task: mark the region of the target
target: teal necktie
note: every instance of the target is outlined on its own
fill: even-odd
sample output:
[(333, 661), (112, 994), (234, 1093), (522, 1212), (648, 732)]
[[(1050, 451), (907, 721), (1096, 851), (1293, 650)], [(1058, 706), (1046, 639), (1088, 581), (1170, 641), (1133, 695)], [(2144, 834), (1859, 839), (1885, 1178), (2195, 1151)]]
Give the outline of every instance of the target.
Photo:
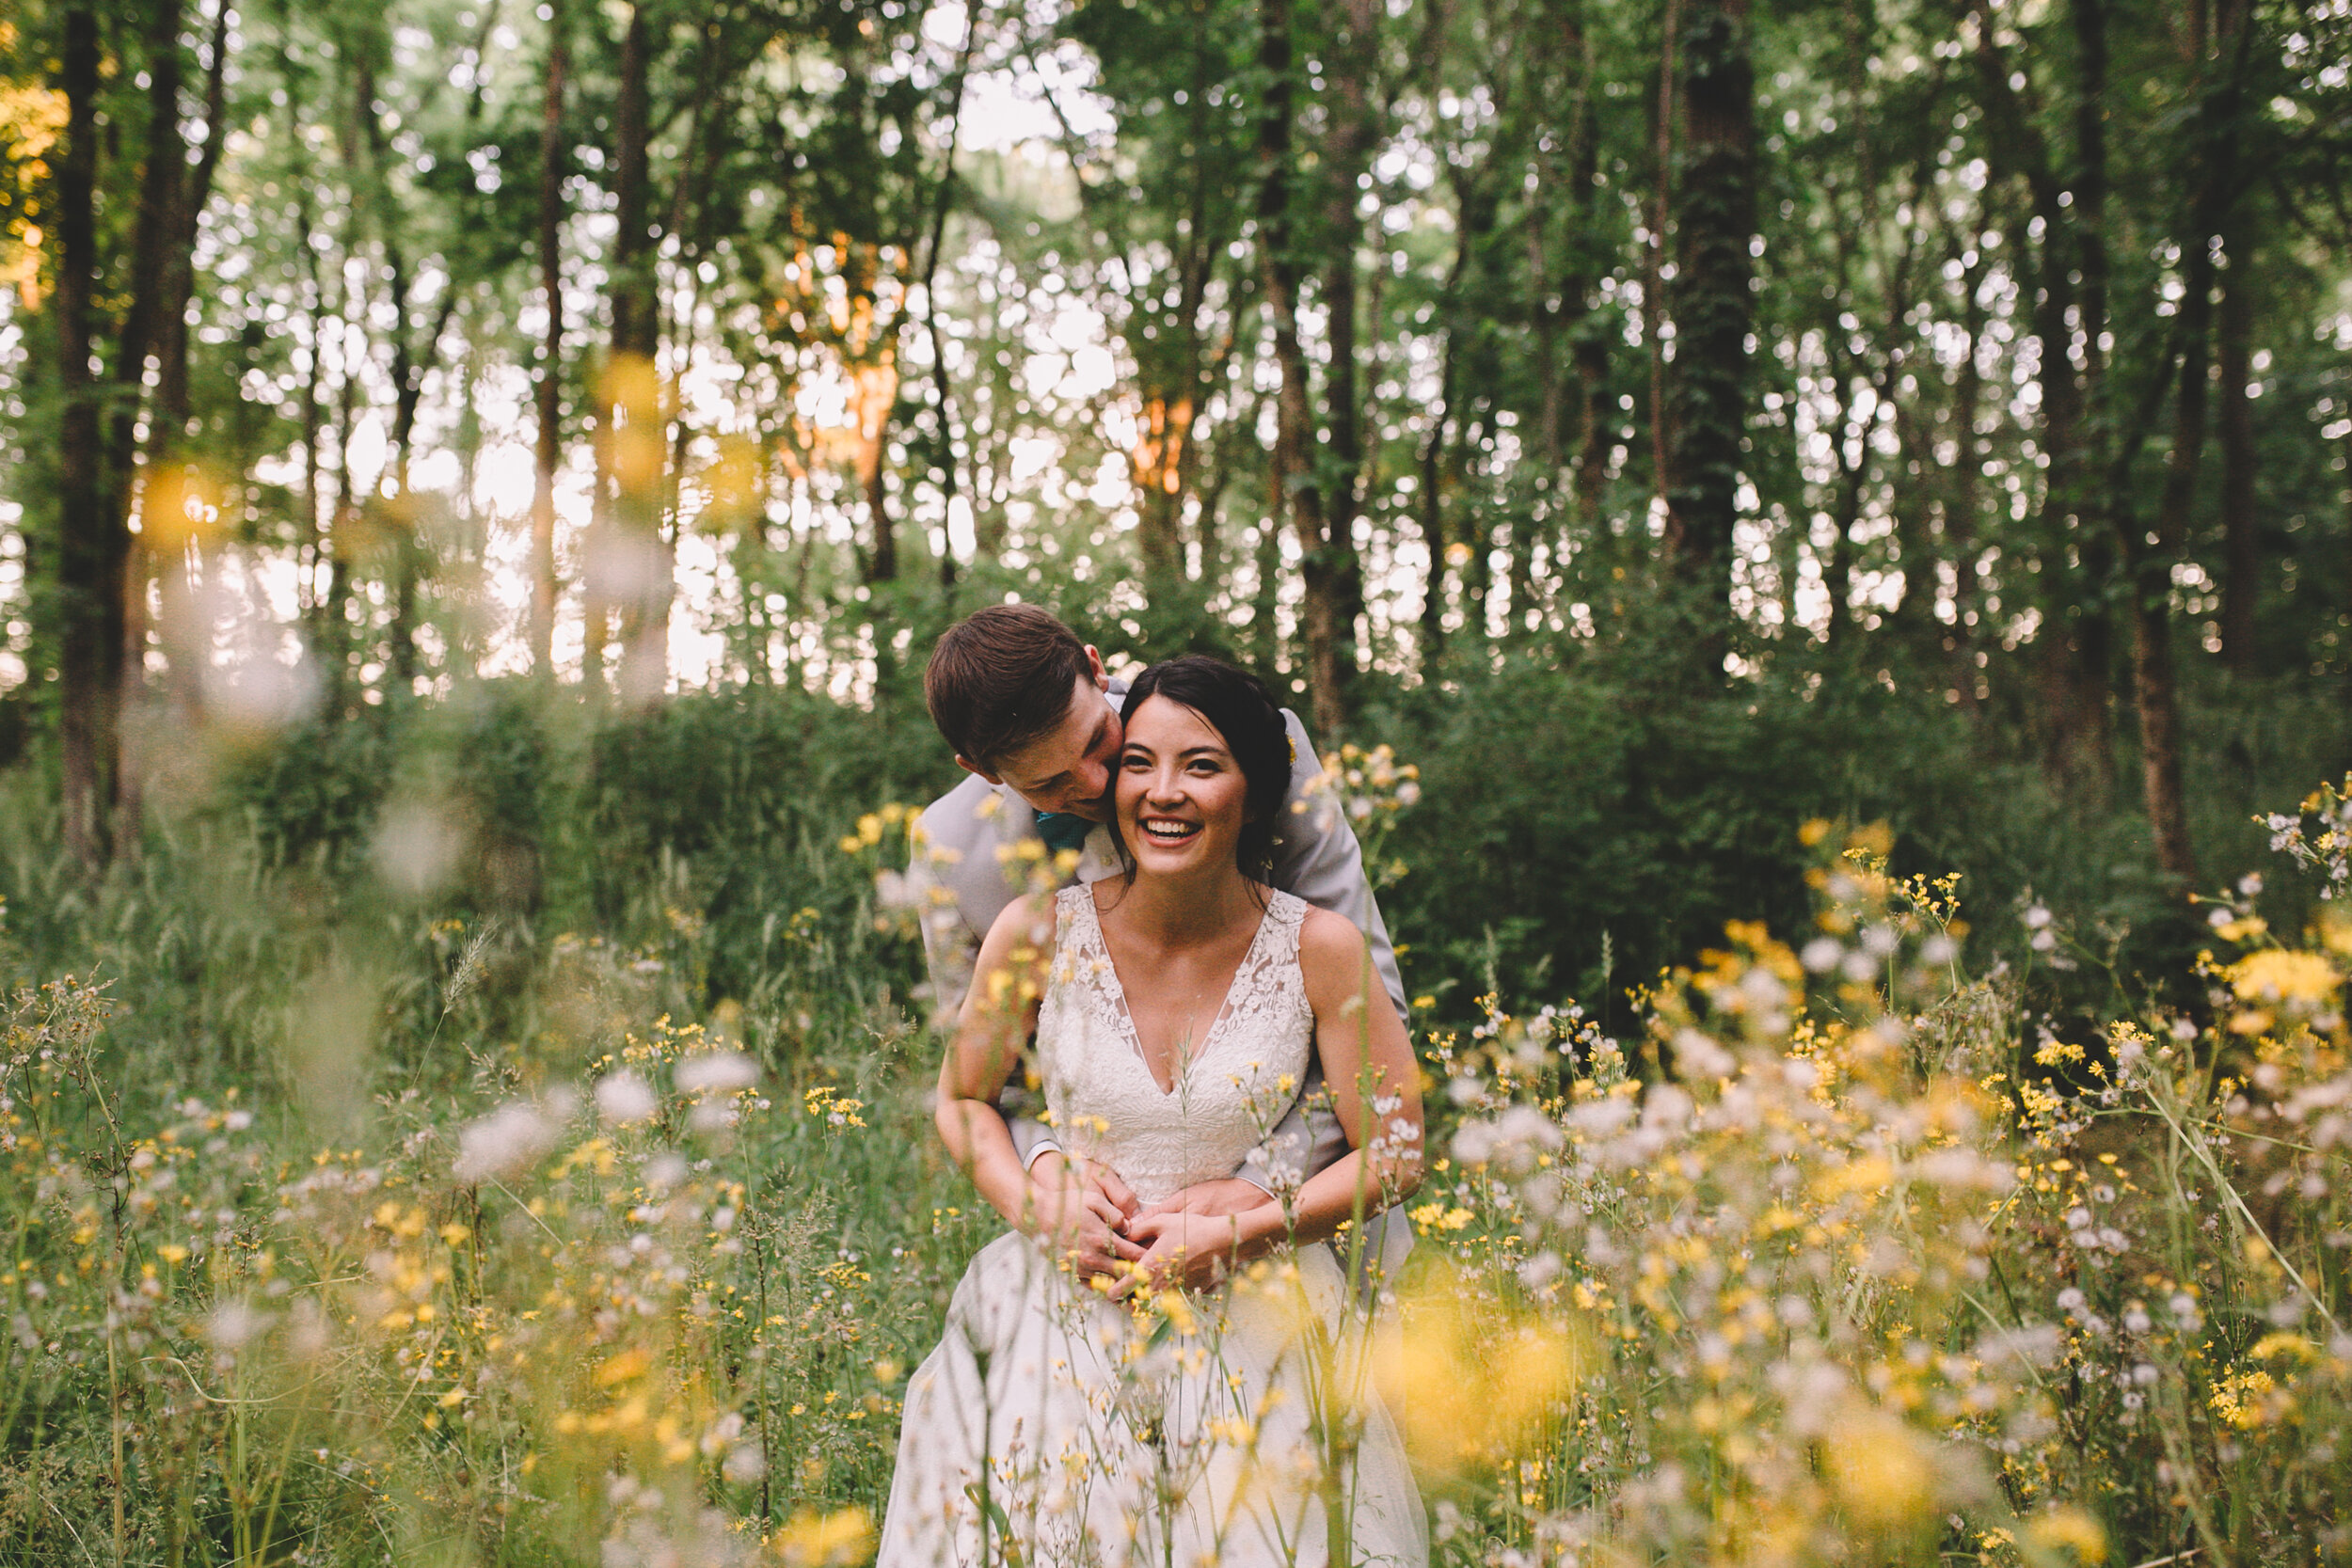
[(1038, 832), (1049, 848), (1055, 851), (1081, 851), (1094, 824), (1075, 814), (1036, 812), (1034, 816)]

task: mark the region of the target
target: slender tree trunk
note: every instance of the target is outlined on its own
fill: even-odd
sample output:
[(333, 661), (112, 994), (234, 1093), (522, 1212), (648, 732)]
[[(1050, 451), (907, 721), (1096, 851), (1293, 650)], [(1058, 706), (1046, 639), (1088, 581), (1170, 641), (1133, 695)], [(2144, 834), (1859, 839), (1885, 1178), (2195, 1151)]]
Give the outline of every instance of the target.
[(1359, 183), (1379, 133), (1371, 98), (1382, 9), (1377, 0), (1344, 0), (1339, 10), (1339, 29), (1325, 58), (1327, 126), (1319, 169), (1326, 190), (1322, 227), (1327, 247), (1321, 282), (1328, 333), (1324, 420), (1327, 439), (1327, 522), (1305, 564), (1313, 643), (1313, 701), (1320, 731), (1332, 745), (1346, 728), (1358, 659), (1358, 622), (1364, 609), (1360, 563), (1355, 539), (1364, 483), (1363, 423), (1359, 373)]
[(1612, 450), (1615, 410), (1610, 396), (1610, 352), (1607, 337), (1593, 319), (1592, 303), (1596, 284), (1591, 238), (1597, 222), (1598, 128), (1594, 90), (1597, 71), (1596, 48), (1584, 24), (1581, 5), (1570, 4), (1564, 16), (1564, 41), (1578, 71), (1567, 167), (1570, 181), (1568, 260), (1563, 281), (1563, 305), (1571, 322), (1578, 427), (1577, 453), (1574, 461), (1575, 521), (1584, 540), (1597, 539), (1602, 524), (1601, 498)]
[(101, 58), (97, 18), (89, 7), (76, 5), (63, 13), (59, 83), (69, 103), (65, 145), (56, 167), (56, 220), (60, 245), (55, 303), (62, 408), (59, 458), (60, 520), (58, 576), (61, 783), (67, 847), (89, 869), (106, 861), (119, 756), (119, 673), (122, 646), (122, 563), (127, 551), (127, 531), (105, 488), (98, 397), (92, 369), (91, 297), (97, 268), (95, 207), (100, 155), (97, 116)]
[(2185, 535), (2205, 437), (2212, 269), (2209, 251), (2200, 244), (2186, 260), (2181, 326), (2183, 338), (2172, 446), (2168, 457), (2154, 544), (2142, 539), (2127, 524), (2122, 545), (2131, 571), (2134, 687), (2142, 753), (2143, 790), (2160, 867), (2180, 884), (2194, 882), (2196, 864), (2187, 832), (2183, 776), (2182, 740), (2170, 603), (2172, 563)]
[[(1290, 214), (1294, 109), (1293, 54), (1290, 0), (1261, 0), (1257, 62), (1266, 86), (1259, 119), (1258, 150), (1262, 180), (1258, 201), (1258, 242), (1264, 308), (1280, 379), (1276, 406), (1276, 436), (1267, 466), (1267, 512), (1270, 530), (1279, 532), (1287, 524), (1304, 544), (1322, 537), (1321, 506), (1308, 467), (1309, 390), (1307, 367), (1296, 324), (1297, 266), (1293, 256)], [(1263, 571), (1279, 570), (1279, 554), (1270, 538), (1261, 540), (1260, 560)], [(1267, 615), (1266, 638), (1273, 640), (1271, 581), (1262, 575), (1261, 599)], [(1315, 627), (1305, 625), (1311, 671), (1315, 660)], [(1301, 621), (1312, 623), (1311, 606)]]
[(598, 406), (621, 424), (612, 432), (617, 462), (612, 517), (621, 535), (611, 556), (620, 566), (619, 580), (607, 586), (619, 606), (622, 646), (618, 686), (624, 703), (649, 704), (665, 690), (668, 675), (667, 605), (674, 575), (660, 527), (667, 483), (660, 388), (657, 372), (660, 321), (648, 207), (650, 148), (648, 85), (652, 50), (645, 5), (632, 5), (623, 40), (615, 130), (615, 230), (611, 379)]
[(896, 364), (887, 360), (866, 372), (875, 378), (876, 386), (860, 400), (868, 405), (861, 422), (866, 433), (856, 465), (872, 534), (872, 548), (864, 577), (869, 585), (897, 581), (899, 575), (898, 544), (894, 520), (888, 509), (887, 463), (888, 435), (897, 402)]
[[(123, 557), (115, 592), (121, 601), (121, 644), (111, 679), (116, 689), (118, 736), (110, 812), (118, 820), (111, 846), (117, 856), (136, 854), (141, 802), (135, 730), (120, 723), (132, 692), (143, 685), (152, 565), (146, 544), (128, 528), (143, 477), (151, 482), (163, 471), (162, 455), (177, 438), (148, 400), (145, 383), (149, 358), (177, 335), (166, 318), (185, 308), (172, 288), (185, 207), (186, 149), (180, 123), (183, 59), (179, 38), (184, 0), (153, 0), (147, 13), (144, 50), (148, 77), (148, 122), (131, 271), (131, 293), (112, 367), (115, 393), (105, 455), (108, 506), (120, 519)], [(141, 412), (149, 414), (144, 443), (138, 435)]]
[(2256, 619), (2262, 566), (2256, 512), (2256, 458), (2249, 393), (2254, 306), (2251, 244), (2245, 236), (2251, 224), (2241, 221), (2232, 227), (2227, 270), (2222, 276), (2217, 343), (2219, 380), (2218, 436), (2222, 467), (2221, 506), (2224, 539), (2224, 562), (2220, 626), (2225, 663), (2235, 675), (2250, 675), (2256, 671)]
[(1954, 619), (1945, 645), (1950, 657), (1954, 689), (1963, 705), (1973, 707), (1976, 701), (1978, 628), (1970, 624), (1979, 587), (1979, 483), (1981, 473), (1981, 450), (1976, 425), (1982, 396), (1982, 376), (1979, 361), (1986, 313), (1979, 298), (1984, 257), (1979, 249), (1978, 267), (1963, 270), (1964, 297), (1961, 317), (1967, 351), (1957, 371), (1950, 414), (1953, 426), (1954, 461), (1945, 477), (1945, 537), (1955, 570)]
[[(1727, 599), (1745, 426), (1754, 307), (1750, 242), (1755, 230), (1754, 87), (1748, 0), (1696, 0), (1684, 28), (1681, 82), (1687, 152), (1676, 206), (1679, 265), (1673, 299), (1676, 338), (1673, 483), (1668, 494), (1670, 546), (1680, 575), (1713, 599)], [(1727, 630), (1727, 603), (1717, 620)]]
[(955, 76), (948, 135), (934, 199), (921, 277), (924, 305), (924, 320), (935, 400), (935, 430), (943, 494), (942, 546), (938, 569), (942, 594), (952, 594), (958, 570), (952, 533), (952, 510), (962, 489), (959, 461), (955, 450), (955, 424), (951, 382), (938, 324), (935, 289), (946, 227), (954, 204), (958, 177), (956, 167), (968, 69), (977, 36), (978, 8), (971, 8), (966, 12), (966, 31)]
[[(1979, 89), (1990, 114), (1995, 178), (2024, 178), (2042, 230), (2038, 249), (2023, 249), (2042, 406), (2041, 440), (2049, 463), (2038, 524), (2043, 626), (2035, 644), (2045, 736), (2044, 767), (2056, 786), (2095, 811), (2110, 795), (2112, 631), (2105, 602), (2113, 574), (2113, 546), (2104, 489), (2109, 468), (2097, 449), (2106, 443), (2105, 364), (2099, 342), (2107, 326), (2104, 213), (2106, 184), (2104, 127), (2106, 64), (2103, 0), (2072, 0), (2080, 77), (2076, 105), (2076, 168), (2071, 180), (2061, 176), (2051, 150), (2011, 87), (2012, 64), (1999, 45), (2002, 20), (1981, 0), (1974, 7)], [(2074, 371), (2076, 323), (2081, 330), (2084, 371)]]
[(321, 601), (317, 570), (327, 555), (326, 531), (322, 511), (321, 448), (326, 324), (327, 317), (326, 288), (312, 240), (315, 221), (310, 196), (311, 182), (304, 178), (296, 203), (307, 298), (309, 349), (301, 407), (301, 425), (303, 535), (297, 546), (299, 567), (296, 600), (315, 643), (318, 640), (317, 611)]
[(558, 586), (555, 553), (555, 483), (561, 453), (560, 424), (563, 363), (563, 312), (560, 234), (563, 213), (563, 114), (569, 63), (564, 0), (552, 0), (544, 79), (537, 235), (540, 285), (547, 313), (536, 388), (537, 430), (532, 541), (532, 594), (530, 629), (533, 673), (542, 682), (553, 682), (552, 644)]
[(180, 128), (182, 62), (178, 33), (183, 10), (182, 0), (152, 0), (146, 33), (149, 121), (131, 272), (131, 291), (112, 369), (116, 390), (105, 462), (113, 506), (127, 517), (137, 475), (136, 422), (145, 405), (144, 379), (165, 306), (169, 256), (181, 226), (181, 192), (186, 168), (184, 142)]
[[(2101, 483), (2114, 422), (2108, 362), (2103, 341), (2111, 323), (2107, 207), (2110, 181), (2106, 128), (2108, 106), (2109, 54), (2106, 39), (2106, 0), (2075, 0), (2073, 10), (2080, 73), (2076, 110), (2076, 171), (2072, 230), (2081, 281), (2077, 304), (2082, 361), (2080, 393), (2068, 398), (2074, 427), (2068, 445), (2074, 450), (2066, 499), (2075, 517), (2075, 538), (2081, 564), (2073, 656), (2068, 672), (2082, 753), (2080, 763), (2087, 802), (2095, 810), (2110, 799), (2114, 782), (2113, 701), (2116, 633), (2107, 599), (2118, 571), (2111, 510), (2120, 498)], [(2067, 363), (2074, 333), (2060, 310), (2044, 350), (2059, 354), (2054, 375), (2072, 382)], [(2054, 193), (2043, 207), (2045, 229), (2068, 223)], [(2054, 291), (2053, 306), (2066, 294)]]
[[(205, 136), (183, 191), (176, 236), (167, 260), (164, 305), (157, 325), (157, 377), (151, 425), (151, 472), (180, 471), (191, 412), (188, 374), (186, 313), (194, 293), (194, 248), (226, 139), (225, 67), (232, 7), (218, 4), (205, 74)], [(211, 565), (204, 529), (186, 529), (145, 546), (164, 607), (158, 631), (165, 655), (168, 703), (183, 723), (195, 721), (202, 708), (202, 673), (209, 629), (199, 589)]]
[(1420, 658), (1424, 676), (1432, 676), (1444, 653), (1448, 545), (1444, 503), (1444, 461), (1455, 391), (1457, 335), (1461, 327), (1460, 295), (1472, 251), (1466, 220), (1457, 220), (1456, 249), (1446, 285), (1447, 305), (1439, 359), (1439, 391), (1419, 451), (1417, 516), (1427, 557), (1421, 618)]
[(1642, 317), (1648, 372), (1648, 404), (1653, 500), (1669, 505), (1676, 486), (1673, 410), (1669, 403), (1665, 331), (1669, 312), (1664, 277), (1667, 234), (1673, 220), (1677, 70), (1682, 0), (1664, 0), (1660, 65), (1652, 131), (1655, 191), (1647, 220), (1648, 239), (1643, 255)]

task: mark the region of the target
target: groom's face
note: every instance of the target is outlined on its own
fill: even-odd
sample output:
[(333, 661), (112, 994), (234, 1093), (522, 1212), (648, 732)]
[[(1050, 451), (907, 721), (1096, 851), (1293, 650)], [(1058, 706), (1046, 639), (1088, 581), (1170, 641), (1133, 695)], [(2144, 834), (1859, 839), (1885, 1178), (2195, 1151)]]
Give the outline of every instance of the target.
[(1055, 730), (1001, 760), (994, 770), (974, 768), (985, 777), (1007, 785), (1037, 811), (1071, 814), (1093, 821), (1107, 821), (1111, 814), (1111, 787), (1124, 736), (1120, 715), (1104, 695), (1104, 679), (1098, 661), (1092, 673), (1075, 684), (1069, 708)]

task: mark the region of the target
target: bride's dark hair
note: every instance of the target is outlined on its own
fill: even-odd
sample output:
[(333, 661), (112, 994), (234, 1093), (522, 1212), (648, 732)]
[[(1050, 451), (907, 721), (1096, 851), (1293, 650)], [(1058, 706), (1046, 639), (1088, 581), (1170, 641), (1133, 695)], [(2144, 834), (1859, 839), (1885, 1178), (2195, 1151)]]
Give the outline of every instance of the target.
[(1257, 676), (1207, 655), (1185, 655), (1150, 666), (1131, 686), (1123, 711), (1132, 715), (1152, 696), (1160, 696), (1194, 711), (1217, 731), (1246, 777), (1246, 813), (1236, 852), (1240, 869), (1253, 879), (1266, 881), (1274, 864), (1274, 847), (1283, 816), (1293, 767), (1292, 749), (1282, 714), (1267, 688)]

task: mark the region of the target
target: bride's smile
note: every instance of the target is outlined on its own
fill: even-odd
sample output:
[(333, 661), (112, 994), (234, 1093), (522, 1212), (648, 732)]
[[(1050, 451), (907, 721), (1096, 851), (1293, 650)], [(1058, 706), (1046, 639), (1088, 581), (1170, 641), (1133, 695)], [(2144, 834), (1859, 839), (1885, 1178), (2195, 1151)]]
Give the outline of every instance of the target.
[(1197, 712), (1168, 699), (1154, 696), (1129, 715), (1115, 785), (1116, 820), (1139, 869), (1159, 875), (1180, 873), (1193, 867), (1232, 867), (1240, 832), (1248, 817), (1247, 781), (1219, 733)]

